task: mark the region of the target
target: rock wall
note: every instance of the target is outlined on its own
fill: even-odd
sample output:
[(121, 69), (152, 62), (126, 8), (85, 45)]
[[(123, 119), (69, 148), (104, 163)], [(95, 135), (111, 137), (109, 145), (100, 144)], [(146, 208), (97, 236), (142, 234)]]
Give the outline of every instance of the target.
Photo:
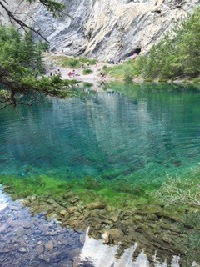
[[(40, 28), (44, 36), (49, 40), (51, 50), (62, 51), (68, 55), (83, 55), (96, 58), (100, 60), (107, 60), (112, 59), (116, 60), (123, 59), (130, 56), (135, 52), (147, 53), (151, 46), (157, 42), (162, 37), (163, 33), (169, 30), (176, 21), (185, 16), (196, 6), (200, 3), (200, 0), (109, 0), (62, 0), (68, 6), (66, 11), (61, 18), (57, 19), (53, 18), (46, 9), (39, 4), (30, 5), (23, 3), (19, 0), (7, 0), (9, 6), (15, 13), (22, 13), (20, 16), (27, 22), (32, 24), (35, 28)], [(34, 19), (30, 19), (33, 15)]]

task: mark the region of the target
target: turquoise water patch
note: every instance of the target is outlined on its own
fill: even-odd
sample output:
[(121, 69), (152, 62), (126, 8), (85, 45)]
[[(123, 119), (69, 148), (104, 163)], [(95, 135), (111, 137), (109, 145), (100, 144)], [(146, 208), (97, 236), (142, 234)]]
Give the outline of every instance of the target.
[(174, 175), (183, 173), (200, 162), (200, 92), (192, 88), (170, 85), (161, 86), (155, 85), (110, 85), (107, 90), (83, 97), (79, 97), (63, 100), (52, 98), (42, 99), (42, 102), (36, 102), (31, 106), (19, 105), (15, 110), (11, 107), (0, 111), (0, 174), (13, 174), (21, 177), (25, 177), (40, 174), (46, 174), (52, 177), (64, 179), (90, 177), (100, 177), (106, 180), (112, 181), (124, 179), (133, 183), (140, 181), (150, 183), (154, 181), (160, 182), (167, 174)]

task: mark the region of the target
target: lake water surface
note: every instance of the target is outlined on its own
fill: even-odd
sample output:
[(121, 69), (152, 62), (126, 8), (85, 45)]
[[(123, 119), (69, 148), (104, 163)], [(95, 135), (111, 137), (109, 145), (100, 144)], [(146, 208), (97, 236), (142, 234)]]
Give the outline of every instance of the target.
[(138, 181), (161, 181), (166, 174), (174, 175), (183, 173), (200, 162), (200, 92), (194, 88), (170, 85), (142, 85), (117, 85), (110, 86), (103, 90), (64, 100), (53, 98), (42, 98), (31, 106), (19, 105), (15, 110), (11, 107), (1, 110), (0, 115), (0, 174), (15, 174), (21, 177), (29, 175), (45, 174), (64, 179), (75, 177), (100, 177), (112, 180), (123, 178), (134, 183)]

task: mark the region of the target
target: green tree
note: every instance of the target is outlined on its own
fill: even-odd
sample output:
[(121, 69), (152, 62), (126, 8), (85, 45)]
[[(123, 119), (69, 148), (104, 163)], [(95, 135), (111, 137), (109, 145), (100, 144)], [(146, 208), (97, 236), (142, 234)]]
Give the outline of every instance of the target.
[[(20, 93), (25, 93), (28, 91), (35, 90), (37, 86), (42, 87), (46, 84), (48, 88), (48, 93), (50, 91), (49, 87), (53, 87), (53, 81), (46, 82), (46, 80), (41, 80), (42, 85), (38, 80), (33, 81), (32, 77), (33, 75), (37, 76), (37, 74), (43, 70), (42, 57), (41, 57), (43, 48), (47, 46), (40, 43), (36, 44), (33, 43), (33, 39), (32, 32), (37, 33), (41, 38), (45, 39), (38, 29), (37, 30), (30, 26), (20, 19), (10, 9), (8, 4), (6, 0), (0, 0), (0, 6), (4, 11), (7, 15), (11, 21), (13, 21), (19, 25), (21, 29), (24, 29), (25, 31), (29, 30), (26, 34), (20, 35), (18, 31), (12, 27), (6, 28), (1, 26), (0, 29), (0, 84), (10, 90), (5, 93), (5, 91), (0, 90), (0, 102), (5, 103), (10, 103), (16, 106), (15, 94)], [(64, 10), (65, 6), (61, 3), (54, 0), (22, 0), (22, 2), (28, 2), (31, 4), (37, 2), (41, 3), (44, 6), (55, 16), (60, 16)], [(67, 81), (65, 86), (68, 86)]]
[(199, 48), (200, 38), (200, 8), (197, 8), (193, 14), (179, 24), (175, 26), (171, 34), (166, 35), (164, 39), (158, 44), (151, 49), (149, 54), (147, 57), (147, 65), (143, 67), (143, 74), (149, 76), (153, 78), (157, 76), (158, 77), (168, 78), (183, 77), (197, 77), (200, 72), (200, 52)]

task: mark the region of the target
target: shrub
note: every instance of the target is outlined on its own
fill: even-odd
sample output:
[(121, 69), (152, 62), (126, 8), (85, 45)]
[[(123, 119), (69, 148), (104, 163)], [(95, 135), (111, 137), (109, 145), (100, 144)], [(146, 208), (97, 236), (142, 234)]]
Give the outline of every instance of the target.
[(165, 83), (169, 80), (162, 78), (157, 81), (160, 83)]
[(89, 74), (93, 72), (90, 68), (86, 68), (88, 69), (83, 69), (82, 73), (84, 74), (82, 75), (86, 75)]
[(132, 73), (128, 72), (130, 73), (125, 73), (124, 77), (123, 81), (124, 79), (124, 82), (128, 83), (132, 83), (133, 79), (133, 77)]

